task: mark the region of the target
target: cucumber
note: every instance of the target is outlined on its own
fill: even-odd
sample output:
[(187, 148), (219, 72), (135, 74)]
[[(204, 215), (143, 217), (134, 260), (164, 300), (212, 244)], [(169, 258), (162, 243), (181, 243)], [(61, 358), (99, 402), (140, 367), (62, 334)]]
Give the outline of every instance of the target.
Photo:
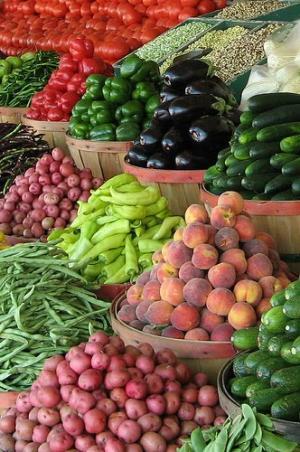
[(298, 336), (294, 341), (291, 350), (291, 352), (294, 358), (299, 361), (299, 365), (300, 363), (300, 336)]
[(233, 362), (233, 372), (236, 377), (242, 377), (251, 375), (249, 370), (245, 364), (245, 360), (248, 355), (249, 354), (241, 354), (237, 356), (236, 357)]
[(232, 165), (236, 165), (234, 164), (240, 163), (240, 161), (234, 157), (234, 156), (231, 152), (230, 155), (225, 159), (225, 163), (226, 167), (230, 167)]
[(270, 164), (273, 168), (280, 169), (286, 164), (298, 158), (296, 154), (280, 153), (275, 153), (270, 159)]
[(229, 155), (230, 151), (231, 153), (230, 148), (226, 148), (218, 152), (217, 157), (218, 159), (223, 157), (223, 156), (227, 154)]
[[(291, 122), (289, 123), (281, 124), (269, 126), (259, 130), (257, 133), (257, 140), (261, 142), (269, 142), (279, 140), (289, 135), (298, 134), (300, 133), (300, 122)], [(243, 132), (246, 133), (247, 131)]]
[(292, 354), (292, 351), (293, 341), (287, 341), (282, 347), (281, 352), (281, 356), (287, 363), (287, 365), (293, 366), (291, 365), (296, 365), (300, 364), (299, 361), (299, 360), (296, 356)]
[(245, 199), (243, 200), (249, 200), (254, 198), (252, 197), (256, 194), (253, 192), (248, 190), (244, 190), (242, 189), (239, 191), (240, 195)]
[(249, 398), (255, 395), (258, 391), (269, 388), (269, 383), (265, 381), (261, 380), (259, 381), (258, 381), (249, 385), (246, 391), (246, 397)]
[(300, 319), (300, 304), (298, 300), (299, 299), (288, 299), (283, 306), (283, 313), (290, 319)]
[(276, 334), (282, 333), (285, 331), (285, 327), (288, 320), (288, 318), (285, 314), (283, 309), (284, 309), (285, 304), (284, 306), (279, 306), (271, 308), (269, 311), (265, 312), (262, 318), (262, 322), (266, 327), (269, 332)]
[(245, 360), (245, 364), (251, 373), (252, 375), (256, 375), (256, 370), (259, 364), (269, 358), (269, 356), (268, 352), (264, 352), (260, 350), (253, 352), (249, 354)]
[(239, 160), (233, 164), (231, 164), (231, 166), (227, 168), (226, 173), (229, 176), (242, 176), (245, 174), (245, 170), (247, 167), (253, 160), (249, 159), (250, 160), (245, 160), (241, 161)]
[(227, 178), (226, 173), (220, 173), (220, 175), (212, 181), (213, 186), (219, 189), (221, 189), (226, 190), (227, 186)]
[(293, 194), (299, 197), (300, 193), (300, 177), (296, 177), (298, 178), (294, 178), (294, 180), (292, 184), (292, 190)]
[(292, 105), (284, 105), (278, 106), (270, 110), (261, 113), (256, 116), (252, 122), (252, 126), (258, 128), (262, 128), (273, 125), (286, 123), (294, 121), (300, 121), (300, 103)]
[(300, 135), (296, 135), (288, 137), (282, 139), (280, 143), (280, 149), (285, 153), (294, 153), (299, 154), (300, 152)]
[(259, 332), (258, 327), (250, 327), (244, 329), (238, 330), (233, 333), (231, 340), (233, 344), (236, 349), (241, 350), (253, 349), (257, 348), (257, 344), (258, 334)]
[(209, 185), (205, 188), (207, 188), (209, 192), (213, 194), (218, 196), (224, 192), (224, 189), (220, 189), (213, 186), (213, 185)]
[(234, 378), (230, 387), (230, 390), (233, 395), (239, 398), (243, 398), (246, 397), (246, 391), (249, 385), (254, 383), (258, 381), (259, 380), (255, 377), (257, 376), (249, 375), (251, 376), (240, 377), (236, 377)]
[(249, 153), (251, 158), (264, 158), (273, 156), (275, 153), (280, 152), (280, 142), (260, 143), (262, 142), (255, 141), (257, 142), (250, 143), (250, 151)]
[(286, 333), (290, 336), (295, 335), (299, 335), (300, 337), (300, 319), (292, 319), (294, 320), (289, 320), (286, 325), (285, 328)]
[(272, 357), (263, 362), (261, 362), (257, 368), (256, 373), (257, 378), (266, 382), (269, 382), (273, 373), (278, 370), (284, 368), (286, 365), (285, 361), (280, 357)]
[(218, 159), (215, 165), (216, 169), (221, 172), (225, 171), (226, 169), (225, 161), (230, 154), (230, 153), (231, 152), (227, 153), (223, 156), (219, 158)]
[(292, 200), (297, 199), (296, 195), (291, 191), (293, 190), (285, 190), (287, 191), (280, 192), (272, 196), (271, 200), (274, 201), (288, 201)]
[(273, 170), (270, 164), (269, 158), (265, 158), (267, 159), (259, 159), (254, 161), (247, 166), (245, 170), (245, 176), (250, 177), (258, 174), (269, 173)]
[(285, 176), (281, 174), (279, 174), (279, 175), (269, 181), (265, 186), (265, 193), (267, 194), (271, 194), (279, 192), (286, 190), (290, 188), (293, 181), (293, 178), (290, 176)]
[(257, 176), (245, 177), (243, 178), (241, 183), (243, 188), (247, 190), (252, 191), (256, 193), (260, 193), (264, 192), (265, 185), (272, 179), (278, 175), (278, 173), (272, 172), (273, 173), (269, 173), (263, 174), (258, 177)]
[(271, 407), (271, 413), (272, 417), (279, 419), (287, 420), (292, 421), (298, 421), (299, 419), (300, 394), (300, 392), (296, 392), (285, 396), (277, 400)]
[(246, 111), (242, 113), (240, 117), (240, 123), (247, 126), (251, 126), (253, 119), (254, 121), (255, 115), (250, 111)]
[(260, 412), (268, 412), (274, 402), (284, 395), (283, 391), (279, 388), (267, 388), (256, 392), (253, 396), (249, 398), (249, 405), (254, 408), (254, 407)]
[(287, 394), (300, 391), (300, 366), (288, 366), (285, 368), (283, 368), (274, 372), (271, 378), (271, 387), (278, 388), (282, 390), (284, 394)]
[(233, 140), (238, 140), (241, 134), (247, 130), (248, 130), (250, 126), (244, 124), (240, 124), (235, 130), (233, 136)]
[(254, 200), (268, 200), (270, 199), (270, 195), (269, 195), (265, 193), (261, 193), (256, 195), (251, 199)]
[(233, 177), (229, 177), (227, 180), (227, 189), (229, 190), (240, 191), (241, 187), (241, 181), (243, 177), (244, 176), (235, 176)]
[(286, 299), (285, 298), (285, 290), (283, 290), (281, 291), (276, 293), (272, 295), (271, 300), (270, 298), (270, 302), (272, 306), (272, 307), (281, 306), (285, 303)]
[(259, 327), (259, 331), (257, 340), (259, 348), (262, 351), (268, 351), (268, 345), (269, 341), (273, 335), (273, 334), (269, 332), (265, 326), (261, 323)]
[(232, 146), (231, 151), (234, 155), (235, 158), (239, 160), (245, 160), (249, 159), (250, 155), (249, 153), (250, 151), (250, 144), (247, 144), (243, 145), (239, 143), (237, 143)]
[(251, 112), (255, 113), (259, 113), (267, 111), (272, 109), (278, 107), (286, 105), (299, 104), (300, 102), (300, 95), (292, 93), (270, 93), (266, 94), (259, 94), (251, 97), (248, 101), (248, 108)]
[(213, 181), (214, 179), (220, 175), (221, 171), (217, 169), (216, 165), (212, 166), (205, 171), (204, 180), (204, 182), (209, 183)]
[(300, 281), (298, 280), (296, 280), (288, 286), (285, 290), (285, 299), (288, 300), (294, 298), (299, 298), (300, 296)]
[(282, 169), (282, 173), (283, 175), (292, 176), (296, 176), (300, 175), (300, 157), (297, 158), (283, 165)]
[(242, 133), (239, 137), (239, 143), (242, 144), (247, 144), (256, 141), (256, 137), (258, 132), (259, 132), (259, 129), (250, 127), (251, 128), (249, 128), (243, 132)]
[(268, 350), (270, 354), (271, 355), (275, 357), (281, 356), (281, 349), (284, 343), (288, 341), (287, 337), (283, 334), (279, 334), (281, 335), (272, 336), (269, 341), (268, 344)]

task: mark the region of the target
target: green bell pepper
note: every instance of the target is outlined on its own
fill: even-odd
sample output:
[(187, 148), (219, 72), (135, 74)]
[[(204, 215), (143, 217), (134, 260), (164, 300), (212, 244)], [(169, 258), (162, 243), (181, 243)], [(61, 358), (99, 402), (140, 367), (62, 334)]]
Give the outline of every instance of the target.
[(89, 124), (90, 120), (90, 114), (89, 116), (88, 112), (83, 112), (85, 113), (82, 113), (80, 117), (81, 117), (81, 121), (85, 123)]
[(73, 115), (73, 111), (76, 115), (77, 114), (81, 115), (85, 113), (88, 113), (88, 110), (91, 105), (91, 100), (81, 100), (77, 102), (73, 109), (72, 113)]
[(116, 130), (116, 137), (117, 141), (132, 141), (136, 139), (140, 133), (141, 130), (139, 124), (136, 124), (138, 123), (131, 121), (133, 122), (127, 122), (119, 125)]
[(159, 80), (159, 70), (158, 66), (155, 62), (151, 61), (145, 61), (141, 67), (130, 79), (134, 82), (139, 82), (147, 80), (151, 80), (155, 81)]
[(130, 78), (140, 70), (143, 65), (144, 65), (145, 61), (140, 58), (135, 54), (134, 54), (127, 56), (123, 61), (120, 67), (120, 73), (121, 77), (126, 78)]
[(110, 123), (105, 123), (107, 124), (102, 124), (95, 127), (90, 131), (90, 139), (94, 141), (115, 141), (116, 139), (116, 127), (114, 124)]
[(103, 87), (105, 82), (107, 78), (106, 76), (99, 74), (93, 74), (86, 78), (86, 87), (89, 88), (96, 85), (100, 85)]
[(69, 129), (72, 136), (78, 139), (88, 139), (89, 133), (89, 125), (85, 123), (76, 121), (76, 123), (74, 120), (73, 124), (71, 120), (70, 122)]
[(161, 104), (160, 97), (158, 94), (155, 94), (149, 98), (146, 103), (145, 109), (147, 114), (147, 116), (153, 116), (153, 115), (155, 111), (159, 106)]
[(136, 84), (135, 89), (132, 94), (133, 99), (146, 103), (150, 97), (157, 93), (156, 92), (154, 85), (150, 82), (140, 82)]
[(111, 107), (113, 106), (108, 102), (106, 101), (93, 101), (89, 109), (90, 119), (90, 121), (93, 127), (97, 125), (111, 123), (114, 121), (114, 113)]
[(91, 103), (91, 108), (93, 112), (93, 113), (97, 113), (104, 110), (110, 110), (112, 109), (112, 105), (108, 102), (104, 100), (96, 100)]
[(16, 56), (10, 56), (6, 58), (6, 61), (11, 65), (13, 69), (20, 68), (22, 65), (23, 64), (22, 59)]
[(116, 119), (123, 124), (124, 120), (129, 120), (135, 122), (141, 123), (143, 119), (144, 115), (144, 107), (142, 103), (136, 100), (130, 100), (117, 109), (118, 113), (116, 111)]
[(93, 84), (95, 85), (91, 85), (89, 88), (88, 87), (86, 92), (90, 97), (92, 99), (99, 99), (103, 98), (103, 96), (102, 89), (103, 89), (102, 85), (101, 85)]
[(34, 57), (35, 59), (35, 53), (33, 52), (27, 52), (23, 54), (20, 57), (23, 62), (25, 62), (33, 59)]
[(132, 91), (131, 83), (127, 80), (120, 77), (111, 77), (113, 78), (108, 78), (105, 82), (103, 89), (103, 95), (105, 100), (111, 103), (122, 105), (130, 99)]
[(0, 75), (1, 79), (4, 75), (7, 75), (11, 73), (12, 67), (10, 63), (3, 59), (1, 60), (0, 61)]

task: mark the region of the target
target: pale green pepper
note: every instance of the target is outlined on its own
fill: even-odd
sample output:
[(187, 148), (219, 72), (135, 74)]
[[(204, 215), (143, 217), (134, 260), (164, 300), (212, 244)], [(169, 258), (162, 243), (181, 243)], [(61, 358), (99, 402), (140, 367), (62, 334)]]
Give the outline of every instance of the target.
[(92, 244), (95, 244), (115, 234), (128, 234), (130, 231), (130, 225), (129, 221), (125, 219), (121, 219), (114, 222), (103, 225), (93, 236), (91, 240)]
[(138, 261), (137, 252), (134, 246), (131, 238), (129, 234), (126, 238), (125, 243), (125, 272), (126, 272), (128, 276), (130, 281), (132, 281), (133, 277), (137, 275), (139, 272)]
[(143, 191), (135, 193), (122, 193), (113, 188), (110, 189), (111, 196), (116, 204), (125, 205), (130, 205), (134, 206), (139, 205), (147, 206), (157, 202), (160, 197), (160, 193), (158, 188), (151, 186), (147, 186)]

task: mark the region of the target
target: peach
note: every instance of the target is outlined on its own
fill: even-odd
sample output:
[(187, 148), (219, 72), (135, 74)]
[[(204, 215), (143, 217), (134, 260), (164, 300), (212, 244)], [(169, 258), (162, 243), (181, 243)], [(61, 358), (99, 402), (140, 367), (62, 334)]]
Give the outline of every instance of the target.
[(264, 298), (268, 298), (272, 297), (273, 294), (282, 290), (283, 290), (283, 287), (281, 281), (273, 276), (267, 276), (260, 279), (259, 282), (263, 290), (263, 294)]
[(256, 231), (255, 229), (255, 225), (253, 224), (252, 219), (245, 215), (238, 215), (236, 218), (235, 228), (237, 231), (239, 235), (239, 240), (243, 242), (254, 239)]
[(167, 302), (160, 300), (162, 301), (158, 301), (151, 303), (148, 309), (145, 314), (145, 317), (147, 321), (153, 325), (168, 325), (170, 322), (170, 318), (174, 308)]
[(178, 228), (175, 232), (173, 238), (173, 240), (178, 241), (183, 240), (183, 233), (185, 229), (186, 228), (182, 226)]
[(141, 301), (136, 307), (136, 318), (142, 322), (147, 323), (147, 320), (145, 316), (147, 311), (151, 304), (151, 302), (149, 301)]
[(135, 284), (141, 286), (145, 286), (145, 285), (150, 279), (151, 272), (149, 271), (145, 272), (144, 272), (136, 279)]
[(159, 282), (161, 283), (166, 279), (172, 277), (177, 277), (178, 275), (178, 270), (174, 267), (168, 263), (161, 263), (163, 264), (158, 264), (158, 267), (156, 272), (156, 276)]
[(240, 275), (237, 275), (236, 282), (244, 280), (248, 280), (250, 279), (248, 275), (244, 273)]
[(209, 233), (208, 229), (206, 225), (202, 223), (193, 223), (189, 225), (184, 229), (182, 239), (185, 245), (189, 248), (190, 248), (194, 249), (197, 245), (202, 244), (207, 242), (209, 237)]
[(232, 209), (225, 207), (217, 206), (212, 209), (210, 217), (211, 225), (217, 229), (219, 230), (220, 229), (224, 227), (232, 227), (235, 225), (236, 221), (236, 216)]
[(277, 249), (276, 244), (273, 238), (269, 233), (262, 231), (258, 231), (256, 234), (255, 238), (264, 241), (268, 247), (268, 248)]
[(216, 247), (223, 251), (229, 250), (229, 249), (233, 248), (237, 248), (239, 244), (239, 236), (237, 232), (234, 228), (227, 227), (223, 227), (225, 228), (222, 228), (216, 233), (215, 238), (215, 243)]
[(192, 306), (187, 303), (182, 303), (175, 308), (172, 313), (170, 319), (172, 326), (181, 331), (188, 331), (195, 328), (199, 325), (200, 315), (196, 307)]
[(206, 304), (209, 311), (215, 314), (222, 316), (227, 316), (232, 306), (235, 304), (236, 300), (233, 294), (229, 289), (225, 288), (216, 288), (209, 293)]
[(192, 258), (192, 262), (195, 267), (200, 269), (203, 270), (207, 270), (214, 266), (218, 261), (218, 256), (219, 258), (218, 252), (214, 246), (207, 244), (200, 244), (194, 249)]
[(286, 273), (282, 271), (277, 271), (275, 275), (280, 281), (284, 289), (285, 288), (291, 283), (291, 281), (295, 281), (294, 277), (290, 279)]
[(185, 284), (184, 281), (183, 281), (178, 278), (166, 278), (162, 283), (160, 289), (161, 300), (166, 301), (169, 303), (174, 306), (176, 306), (184, 302), (184, 296), (183, 292)]
[(161, 330), (152, 325), (145, 325), (142, 330), (145, 334), (146, 333), (157, 336), (161, 336)]
[(118, 311), (118, 316), (120, 320), (126, 323), (130, 323), (132, 321), (137, 319), (136, 314), (136, 307), (137, 306), (128, 304), (123, 306), (122, 306), (119, 312)]
[(209, 294), (212, 290), (210, 283), (205, 279), (201, 278), (193, 278), (184, 285), (183, 294), (185, 301), (197, 307), (201, 307), (205, 306), (207, 298)]
[(228, 263), (220, 263), (210, 268), (208, 272), (208, 279), (214, 288), (221, 287), (226, 288), (230, 288), (234, 285), (236, 278), (236, 272), (234, 266)]
[(170, 240), (164, 244), (161, 250), (162, 255), (165, 262), (167, 262), (167, 252), (169, 247), (172, 242), (172, 240)]
[(183, 332), (177, 329), (172, 326), (167, 326), (169, 327), (164, 328), (161, 333), (161, 336), (176, 339), (184, 339), (184, 337), (185, 337)]
[(202, 278), (204, 275), (204, 271), (201, 270), (197, 268), (193, 265), (191, 261), (188, 261), (182, 265), (179, 271), (179, 278), (186, 282), (193, 278)]
[(194, 328), (186, 333), (184, 338), (188, 340), (209, 341), (209, 335), (207, 331), (202, 328)]
[(217, 229), (210, 225), (207, 225), (208, 235), (208, 239), (207, 243), (211, 245), (215, 245), (215, 236), (217, 232)]
[(242, 197), (239, 193), (232, 191), (226, 191), (221, 194), (218, 199), (218, 206), (227, 207), (231, 208), (233, 212), (237, 215), (241, 213), (244, 207), (244, 201)]
[(237, 302), (246, 302), (254, 305), (258, 304), (261, 299), (262, 299), (263, 293), (261, 285), (257, 282), (252, 280), (244, 280), (237, 282), (234, 287), (234, 294)]
[(211, 340), (214, 341), (221, 341), (227, 342), (231, 341), (231, 338), (234, 332), (234, 331), (233, 327), (228, 323), (226, 322), (224, 323), (216, 326), (213, 330), (211, 334)]
[(265, 276), (271, 276), (273, 272), (273, 267), (271, 262), (269, 258), (265, 255), (261, 253), (259, 253), (253, 256), (252, 256), (248, 259), (248, 263), (247, 272), (251, 279), (258, 281)]
[(153, 266), (151, 271), (150, 274), (150, 280), (157, 280), (157, 272), (158, 268), (163, 264), (157, 264)]
[(229, 323), (234, 329), (238, 330), (246, 328), (253, 326), (257, 323), (257, 318), (256, 313), (253, 307), (249, 304), (245, 302), (238, 302), (232, 307), (229, 313), (228, 318)]
[(237, 275), (240, 275), (245, 273), (247, 269), (247, 261), (245, 255), (245, 254), (242, 249), (237, 248), (233, 248), (226, 251), (221, 255), (220, 262), (223, 262), (231, 264), (235, 269)]
[(259, 319), (260, 319), (263, 313), (269, 311), (272, 307), (270, 302), (270, 298), (263, 298), (255, 308), (256, 312), (257, 315)]
[(187, 209), (185, 213), (185, 218), (186, 224), (190, 224), (195, 222), (208, 223), (209, 221), (208, 213), (207, 212), (204, 205), (202, 204), (191, 204)]
[(203, 308), (202, 313), (201, 311), (200, 327), (211, 333), (216, 326), (221, 324), (224, 323), (224, 317), (218, 315), (211, 312), (206, 308)]
[(145, 284), (142, 295), (142, 299), (145, 301), (154, 302), (154, 301), (158, 301), (161, 299), (160, 296), (160, 285), (159, 281), (155, 280), (151, 280)]
[(269, 251), (268, 256), (271, 261), (273, 266), (273, 270), (276, 271), (279, 269), (280, 265), (280, 256), (277, 250), (273, 249), (269, 249)]
[(250, 257), (256, 254), (260, 253), (264, 254), (268, 256), (269, 249), (265, 242), (259, 239), (253, 239), (244, 243), (243, 249), (247, 257)]
[(134, 304), (138, 304), (142, 299), (143, 287), (144, 286), (136, 284), (134, 285), (133, 285), (128, 289), (127, 294), (126, 293), (128, 303), (132, 305)]
[(156, 250), (152, 256), (152, 260), (153, 264), (156, 264), (164, 262), (164, 258), (162, 254), (162, 251), (161, 250), (157, 250), (157, 252)]
[(168, 246), (166, 252), (166, 258), (165, 260), (174, 267), (179, 269), (184, 263), (191, 260), (193, 251), (185, 245), (183, 241), (172, 241)]
[(131, 327), (140, 331), (142, 331), (145, 325), (145, 323), (141, 321), (136, 319), (136, 320), (131, 321), (129, 324)]

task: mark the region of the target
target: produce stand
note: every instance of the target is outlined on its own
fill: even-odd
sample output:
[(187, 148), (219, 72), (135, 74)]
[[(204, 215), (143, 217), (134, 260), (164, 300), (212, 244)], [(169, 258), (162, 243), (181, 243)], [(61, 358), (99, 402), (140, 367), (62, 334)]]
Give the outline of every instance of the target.
[(68, 122), (61, 122), (39, 121), (33, 120), (26, 117), (24, 114), (21, 119), (23, 124), (31, 127), (39, 133), (44, 135), (45, 139), (51, 147), (58, 147), (65, 151), (69, 151), (66, 143), (66, 138), (65, 134), (68, 128)]
[(18, 124), (22, 122), (22, 116), (27, 113), (26, 112), (27, 108), (20, 108), (4, 107), (0, 107), (0, 115), (1, 121), (2, 123), (6, 122)]

